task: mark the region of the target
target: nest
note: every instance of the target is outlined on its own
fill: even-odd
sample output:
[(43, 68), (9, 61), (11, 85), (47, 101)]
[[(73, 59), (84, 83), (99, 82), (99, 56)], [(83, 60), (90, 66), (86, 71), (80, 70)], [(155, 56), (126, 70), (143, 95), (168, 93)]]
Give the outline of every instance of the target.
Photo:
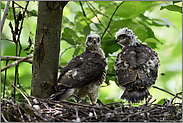
[(110, 103), (106, 104), (92, 105), (88, 103), (82, 104), (84, 103), (77, 103), (69, 101), (62, 101), (60, 102), (46, 99), (42, 99), (33, 97), (30, 97), (30, 99), (19, 99), (16, 104), (12, 100), (4, 99), (1, 103), (1, 121), (4, 122), (10, 121), (23, 122), (123, 122), (121, 121), (128, 122), (182, 122), (182, 103), (173, 103), (174, 98), (170, 100), (165, 100), (165, 103), (163, 105), (157, 104), (153, 104), (154, 101), (150, 102), (151, 96), (146, 102), (146, 103), (139, 106), (132, 106), (126, 105), (122, 102), (118, 102)]

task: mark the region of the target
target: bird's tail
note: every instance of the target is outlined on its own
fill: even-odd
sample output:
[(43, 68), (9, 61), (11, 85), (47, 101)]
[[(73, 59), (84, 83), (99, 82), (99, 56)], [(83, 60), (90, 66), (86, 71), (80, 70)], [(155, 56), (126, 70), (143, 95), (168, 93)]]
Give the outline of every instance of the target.
[(139, 102), (139, 101), (143, 100), (143, 99), (148, 97), (149, 94), (150, 96), (150, 94), (147, 88), (143, 88), (145, 89), (141, 89), (129, 90), (125, 89), (125, 90), (122, 96), (121, 95), (121, 99), (125, 99), (133, 103), (135, 102)]

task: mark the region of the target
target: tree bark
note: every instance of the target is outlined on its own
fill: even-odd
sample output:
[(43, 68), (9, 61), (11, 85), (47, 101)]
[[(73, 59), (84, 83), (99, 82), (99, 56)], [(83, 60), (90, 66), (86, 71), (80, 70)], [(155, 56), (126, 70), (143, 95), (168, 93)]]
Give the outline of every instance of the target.
[(36, 97), (43, 98), (48, 98), (53, 92), (54, 94), (54, 87), (56, 83), (58, 71), (59, 54), (60, 48), (60, 43), (61, 29), (63, 8), (68, 3), (63, 1), (61, 2), (54, 1), (50, 2), (44, 1), (40, 1), (38, 7), (38, 11), (37, 26), (35, 42), (32, 69), (32, 74), (31, 91), (31, 95)]

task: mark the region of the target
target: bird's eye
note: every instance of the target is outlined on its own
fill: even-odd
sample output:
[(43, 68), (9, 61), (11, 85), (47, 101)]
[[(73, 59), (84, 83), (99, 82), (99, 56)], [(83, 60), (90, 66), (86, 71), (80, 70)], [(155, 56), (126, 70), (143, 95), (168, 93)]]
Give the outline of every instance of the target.
[(128, 36), (125, 34), (123, 34), (118, 37), (121, 39), (126, 38)]
[(98, 42), (100, 42), (100, 38), (98, 36), (97, 41)]
[(88, 41), (91, 42), (92, 42), (93, 39), (90, 37), (88, 37)]

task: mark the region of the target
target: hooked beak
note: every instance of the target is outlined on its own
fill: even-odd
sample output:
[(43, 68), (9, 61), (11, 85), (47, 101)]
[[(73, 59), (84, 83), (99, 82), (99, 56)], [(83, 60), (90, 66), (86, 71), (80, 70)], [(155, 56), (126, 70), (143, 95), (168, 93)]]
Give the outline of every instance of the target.
[(93, 39), (94, 43), (95, 45), (96, 43), (96, 38)]
[(118, 38), (116, 38), (115, 41), (115, 43), (119, 42)]

